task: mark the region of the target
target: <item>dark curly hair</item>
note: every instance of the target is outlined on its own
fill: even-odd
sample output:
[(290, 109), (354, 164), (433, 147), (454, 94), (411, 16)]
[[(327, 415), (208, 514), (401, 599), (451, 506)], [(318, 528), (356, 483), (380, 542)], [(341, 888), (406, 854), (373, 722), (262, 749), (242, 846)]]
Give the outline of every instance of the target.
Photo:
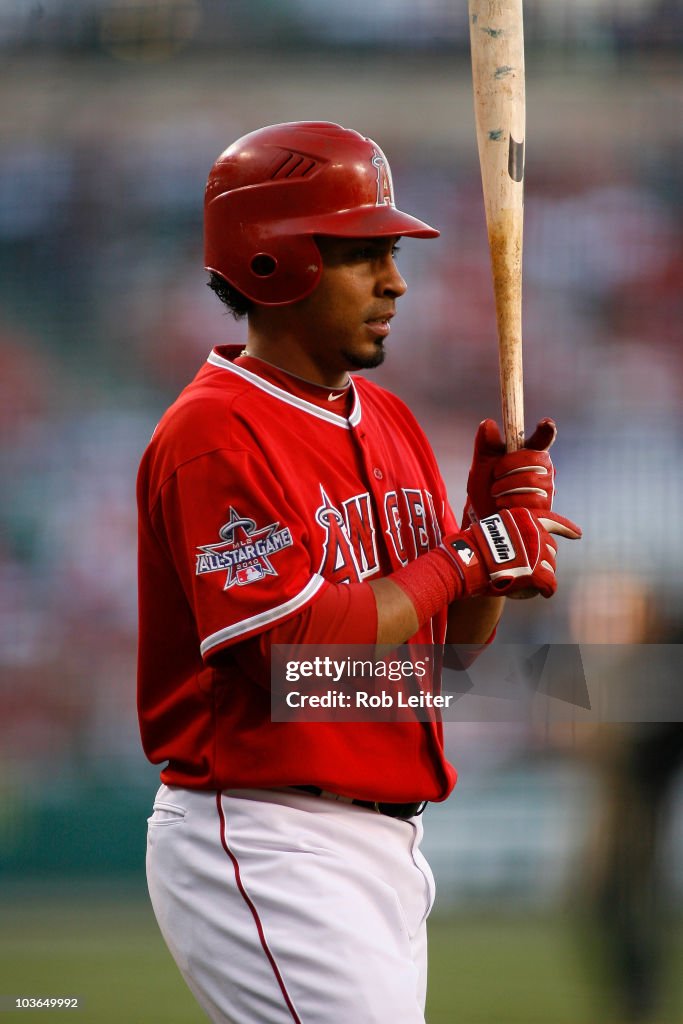
[(227, 281), (214, 271), (210, 271), (210, 278), (207, 284), (225, 306), (235, 320), (243, 319), (253, 307), (253, 302), (232, 286)]

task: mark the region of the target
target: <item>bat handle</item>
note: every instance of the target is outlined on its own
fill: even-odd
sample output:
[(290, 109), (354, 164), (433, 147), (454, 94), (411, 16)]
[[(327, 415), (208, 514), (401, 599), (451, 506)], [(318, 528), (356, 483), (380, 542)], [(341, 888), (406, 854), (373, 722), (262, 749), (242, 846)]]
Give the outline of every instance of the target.
[[(512, 337), (508, 334), (500, 340), (500, 369), (502, 418), (507, 452), (513, 452), (523, 448), (525, 439), (523, 409), (523, 398), (522, 351), (521, 336)], [(511, 599), (521, 600), (535, 598), (539, 592), (533, 588), (527, 588), (508, 595)]]
[(517, 322), (511, 325), (498, 322), (501, 411), (506, 448), (509, 453), (523, 448), (525, 439), (521, 323), (521, 310), (517, 309)]
[(505, 437), (506, 451), (509, 453), (517, 451), (524, 447), (525, 437), (524, 428), (515, 428), (505, 428)]

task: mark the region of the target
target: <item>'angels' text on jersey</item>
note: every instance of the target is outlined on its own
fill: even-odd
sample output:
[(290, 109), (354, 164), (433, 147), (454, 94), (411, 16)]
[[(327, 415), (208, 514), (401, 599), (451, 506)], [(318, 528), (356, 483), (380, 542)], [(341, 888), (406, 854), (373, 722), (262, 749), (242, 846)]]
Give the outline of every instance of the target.
[[(316, 522), (324, 529), (323, 554), (319, 574), (334, 583), (358, 582), (375, 574), (380, 570), (377, 546), (377, 529), (371, 496), (367, 491), (354, 495), (342, 502), (341, 508), (335, 507), (320, 484), (321, 502), (315, 514)], [(433, 498), (429, 491), (417, 488), (402, 488), (400, 492), (386, 491), (381, 512), (383, 517), (382, 532), (389, 537), (395, 555), (403, 565), (439, 544), (441, 536)]]

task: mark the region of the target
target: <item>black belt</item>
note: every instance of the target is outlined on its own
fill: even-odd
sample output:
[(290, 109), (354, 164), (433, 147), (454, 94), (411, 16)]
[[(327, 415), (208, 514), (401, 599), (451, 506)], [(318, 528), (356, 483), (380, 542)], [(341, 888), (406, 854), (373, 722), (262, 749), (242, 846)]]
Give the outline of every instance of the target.
[(311, 785), (296, 785), (289, 788), (309, 793), (314, 796), (343, 802), (373, 810), (382, 815), (397, 819), (406, 820), (422, 813), (426, 807), (428, 800), (406, 803), (392, 803), (371, 801), (344, 797), (334, 793), (326, 791), (319, 787)]

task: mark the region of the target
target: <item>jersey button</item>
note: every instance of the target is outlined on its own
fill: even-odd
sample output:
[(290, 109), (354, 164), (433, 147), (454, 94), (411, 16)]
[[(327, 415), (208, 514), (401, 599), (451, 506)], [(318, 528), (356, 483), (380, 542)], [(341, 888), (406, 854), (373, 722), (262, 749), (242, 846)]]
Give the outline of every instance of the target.
[(377, 467), (376, 466), (373, 470), (374, 477), (378, 480), (382, 480), (384, 476), (382, 470)]

